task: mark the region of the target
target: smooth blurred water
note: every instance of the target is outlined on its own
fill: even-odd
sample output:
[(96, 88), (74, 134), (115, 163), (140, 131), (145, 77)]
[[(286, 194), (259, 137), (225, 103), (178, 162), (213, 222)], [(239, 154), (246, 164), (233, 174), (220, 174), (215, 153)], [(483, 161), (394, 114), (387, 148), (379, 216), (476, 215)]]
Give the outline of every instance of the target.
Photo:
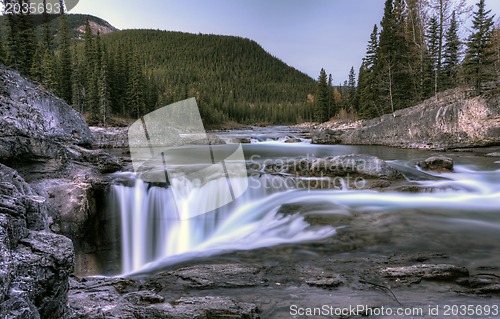
[[(306, 140), (302, 143), (286, 144), (281, 136), (296, 137), (295, 133), (270, 131), (256, 134), (260, 141), (244, 146), (245, 158), (257, 162), (276, 158), (320, 157), (359, 153), (371, 154), (382, 158), (404, 173), (408, 180), (437, 191), (420, 193), (385, 192), (365, 190), (324, 190), (292, 189), (283, 183), (283, 177), (268, 175), (252, 175), (250, 183), (251, 187), (237, 200), (221, 208), (193, 218), (183, 219), (183, 213), (192, 210), (201, 210), (212, 201), (220, 200), (219, 196), (228, 196), (216, 191), (226, 183), (224, 177), (216, 177), (205, 183), (196, 182), (180, 176), (171, 183), (181, 183), (186, 193), (175, 202), (170, 188), (147, 184), (131, 173), (116, 174), (117, 179), (128, 179), (128, 183), (117, 183), (112, 187), (111, 206), (120, 216), (122, 235), (122, 272), (126, 274), (151, 270), (192, 259), (238, 250), (246, 250), (288, 243), (300, 243), (316, 241), (335, 236), (337, 230), (348, 224), (311, 225), (306, 218), (312, 214), (324, 216), (342, 214), (355, 218), (361, 214), (390, 216), (387, 227), (393, 229), (394, 236), (404, 238), (397, 244), (408, 247), (414, 244), (410, 238), (404, 239), (405, 228), (398, 224), (408, 223), (416, 228), (429, 229), (429, 242), (422, 245), (432, 245), (432, 238), (440, 239), (442, 245), (457, 245), (456, 236), (443, 237), (444, 233), (464, 234), (480, 245), (483, 239), (486, 245), (496, 245), (493, 250), (500, 248), (494, 239), (500, 228), (500, 166), (494, 158), (486, 158), (470, 153), (447, 154), (454, 158), (456, 165), (454, 173), (431, 173), (421, 171), (415, 163), (433, 154), (431, 152), (372, 146), (328, 146), (312, 145)], [(190, 153), (186, 150), (175, 154), (181, 164)], [(233, 136), (244, 136), (248, 132), (236, 132)], [(224, 139), (230, 140), (229, 132)]]

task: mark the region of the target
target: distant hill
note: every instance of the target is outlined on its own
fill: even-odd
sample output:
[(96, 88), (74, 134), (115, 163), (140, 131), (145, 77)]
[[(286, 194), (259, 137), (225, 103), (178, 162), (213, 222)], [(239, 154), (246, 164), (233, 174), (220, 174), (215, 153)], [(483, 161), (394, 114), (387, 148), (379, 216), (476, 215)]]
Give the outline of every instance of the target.
[(285, 122), (294, 122), (298, 116), (305, 117), (304, 111), (308, 95), (315, 92), (315, 81), (310, 77), (269, 54), (257, 43), (249, 39), (238, 37), (149, 30), (127, 30), (110, 33), (100, 38), (110, 55), (118, 55), (125, 48), (130, 48), (145, 66), (148, 77), (156, 80), (158, 86), (164, 90), (164, 104), (186, 97), (195, 96), (209, 101), (209, 105), (223, 112), (227, 117), (240, 121), (267, 121), (281, 119)]
[[(72, 39), (82, 39), (86, 19), (88, 18), (93, 32), (95, 34), (100, 33), (101, 35), (117, 31), (119, 30), (106, 21), (100, 18), (91, 15), (79, 14), (68, 14), (66, 16), (71, 34)], [(57, 36), (59, 25), (59, 18), (49, 22), (51, 27), (51, 31), (56, 38)], [(6, 16), (0, 15), (0, 24), (3, 26), (6, 20)], [(40, 27), (38, 29), (40, 32)]]

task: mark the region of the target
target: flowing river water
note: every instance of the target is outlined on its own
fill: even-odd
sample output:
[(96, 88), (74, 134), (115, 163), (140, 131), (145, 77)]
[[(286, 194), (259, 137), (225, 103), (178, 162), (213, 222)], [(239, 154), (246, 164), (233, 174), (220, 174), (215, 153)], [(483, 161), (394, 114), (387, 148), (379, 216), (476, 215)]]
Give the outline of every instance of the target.
[[(350, 188), (346, 185), (332, 189), (296, 189), (279, 176), (264, 174), (250, 174), (248, 189), (236, 200), (215, 210), (190, 218), (178, 218), (182, 211), (203, 210), (218, 201), (227, 202), (220, 198), (228, 195), (221, 191), (227, 184), (226, 178), (216, 176), (207, 182), (194, 181), (181, 175), (170, 183), (185, 190), (183, 194), (174, 196), (170, 187), (146, 183), (132, 173), (119, 173), (109, 195), (110, 208), (120, 221), (121, 237), (121, 273), (126, 274), (150, 272), (173, 265), (230, 252), (244, 251), (271, 246), (286, 247), (303, 244), (330, 245), (340, 238), (340, 253), (351, 250), (381, 253), (433, 250), (443, 250), (460, 259), (464, 266), (483, 265), (500, 265), (500, 163), (498, 158), (469, 153), (446, 153), (455, 160), (455, 170), (451, 173), (423, 172), (416, 163), (436, 153), (418, 150), (409, 150), (377, 146), (313, 145), (297, 131), (282, 127), (220, 133), (220, 137), (229, 143), (234, 142), (239, 138), (251, 138), (252, 143), (242, 145), (246, 160), (256, 165), (265, 161), (313, 157), (323, 157), (352, 154), (369, 154), (382, 158), (405, 175), (406, 180), (433, 191), (415, 193), (392, 191), (380, 191)], [(187, 157), (192, 156), (192, 146), (189, 151), (178, 152), (173, 156), (182, 164)], [(287, 138), (299, 137), (302, 143), (284, 143)], [(222, 148), (233, 147), (229, 144), (214, 147)]]
[[(188, 289), (190, 295), (222, 295), (257, 304), (263, 312), (263, 318), (291, 318), (290, 304), (319, 307), (326, 304), (341, 307), (358, 304), (395, 305), (402, 303), (424, 308), (432, 304), (449, 304), (500, 305), (499, 297), (475, 297), (451, 293), (454, 288), (428, 285), (415, 290), (410, 284), (394, 290), (399, 299), (395, 301), (387, 291), (374, 292), (354, 283), (343, 285), (334, 292), (303, 284), (306, 277), (319, 278), (331, 273), (350, 274), (359, 281), (377, 265), (407, 260), (428, 260), (462, 266), (475, 273), (487, 272), (494, 273), (500, 271), (500, 158), (486, 156), (477, 152), (438, 152), (374, 146), (314, 145), (300, 132), (282, 126), (241, 131), (228, 131), (218, 135), (229, 144), (213, 146), (217, 150), (233, 151), (240, 138), (250, 138), (251, 143), (242, 144), (247, 166), (253, 169), (231, 176), (230, 183), (238, 186), (248, 174), (248, 188), (233, 202), (226, 191), (228, 178), (214, 172), (207, 180), (193, 180), (179, 173), (167, 188), (164, 184), (144, 182), (136, 173), (117, 173), (108, 196), (108, 209), (116, 218), (120, 232), (120, 274), (139, 278), (150, 277), (163, 270), (173, 270), (194, 265), (245, 265), (265, 269), (266, 288), (214, 288), (208, 292), (204, 290)], [(416, 186), (420, 191), (400, 191), (405, 187), (376, 189), (357, 188), (342, 182), (326, 189), (296, 187), (279, 174), (268, 174), (260, 170), (265, 162), (277, 162), (300, 158), (320, 158), (351, 154), (368, 154), (379, 157), (406, 177), (397, 184)], [(443, 173), (423, 171), (416, 163), (434, 155), (443, 155), (453, 158), (455, 166), (453, 172)], [(196, 170), (196, 145), (175, 152), (172, 157), (180, 170)], [(194, 216), (184, 215), (192, 211), (200, 211), (219, 206), (214, 210)], [(299, 138), (301, 143), (284, 143), (290, 138)], [(243, 280), (248, 272), (242, 271), (234, 275)], [(181, 194), (173, 195), (173, 187), (184, 190)]]

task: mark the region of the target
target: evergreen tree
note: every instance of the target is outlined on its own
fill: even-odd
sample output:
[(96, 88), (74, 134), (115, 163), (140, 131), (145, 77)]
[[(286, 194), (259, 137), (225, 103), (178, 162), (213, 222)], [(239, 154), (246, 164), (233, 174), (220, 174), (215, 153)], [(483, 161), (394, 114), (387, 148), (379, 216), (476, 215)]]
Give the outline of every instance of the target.
[(322, 68), (318, 79), (317, 86), (317, 91), (315, 103), (316, 103), (315, 120), (318, 122), (325, 122), (329, 120), (328, 115), (328, 108), (329, 104), (328, 99), (328, 88), (326, 71)]
[(384, 113), (390, 112), (394, 112), (395, 108), (395, 82), (394, 78), (395, 68), (395, 61), (397, 53), (396, 40), (396, 19), (394, 13), (393, 0), (386, 0), (385, 5), (383, 18), (381, 22), (382, 29), (380, 35), (379, 49), (377, 52), (376, 80), (383, 100), (382, 107)]
[(59, 39), (59, 51), (58, 72), (57, 95), (63, 99), (69, 104), (73, 103), (72, 102), (72, 79), (71, 72), (72, 62), (70, 44), (69, 32), (66, 17), (64, 14), (60, 16)]
[(377, 77), (376, 78), (375, 68), (377, 64), (377, 54), (379, 45), (378, 42), (378, 28), (375, 24), (367, 47), (366, 55), (360, 68), (358, 79), (358, 97), (359, 95), (358, 115), (364, 118), (370, 118), (382, 115), (378, 107), (379, 101)]
[(85, 103), (85, 88), (84, 81), (81, 70), (81, 67), (78, 60), (78, 53), (77, 48), (78, 47), (74, 46), (73, 50), (72, 73), (71, 72), (72, 77), (71, 81), (72, 87), (72, 104), (73, 108), (83, 114), (85, 111), (84, 107)]
[(54, 90), (56, 86), (57, 81), (56, 77), (55, 64), (56, 66), (54, 54), (50, 50), (46, 50), (43, 56), (41, 66), (42, 82), (48, 90)]
[[(139, 58), (137, 54), (133, 54), (133, 55), (130, 67), (130, 73), (127, 86), (127, 102), (130, 114), (129, 115), (133, 117), (140, 118), (144, 113), (145, 108), (144, 89), (144, 77), (142, 72), (141, 65)], [(183, 96), (180, 100), (187, 98), (187, 86), (184, 86), (184, 90)]]
[(458, 23), (456, 19), (456, 14), (453, 12), (450, 24), (446, 34), (446, 42), (444, 48), (443, 73), (442, 71), (442, 85), (443, 89), (447, 89), (452, 88), (457, 86), (458, 82), (457, 78), (458, 76), (458, 70), (460, 62), (460, 49), (461, 43), (460, 39), (458, 35)]
[(432, 84), (434, 94), (437, 94), (438, 90), (438, 72), (439, 64), (438, 66), (439, 34), (439, 26), (437, 17), (433, 16), (430, 20), (427, 36), (428, 42), (428, 61), (427, 74), (428, 78), (427, 83)]
[(482, 90), (481, 85), (485, 82), (494, 79), (495, 75), (491, 71), (491, 67), (494, 63), (493, 38), (493, 23), (494, 15), (490, 15), (491, 10), (486, 11), (485, 4), (485, 0), (480, 0), (477, 4), (477, 11), (474, 12), (473, 17), (473, 32), (470, 36), (467, 45), (466, 55), (464, 63), (466, 78), (475, 88), (479, 94)]
[(109, 116), (111, 108), (110, 91), (109, 87), (108, 78), (107, 64), (105, 59), (103, 59), (101, 73), (100, 72), (99, 85), (98, 83), (99, 89), (99, 102), (100, 118), (99, 125), (107, 126), (109, 122)]
[(331, 74), (329, 74), (328, 79), (328, 109), (327, 116), (329, 119), (335, 115), (337, 111), (334, 106), (335, 106), (334, 101), (334, 96), (333, 79)]
[(348, 107), (346, 110), (347, 112), (352, 114), (355, 113), (356, 87), (356, 77), (354, 69), (352, 66), (348, 77), (347, 89), (348, 103)]

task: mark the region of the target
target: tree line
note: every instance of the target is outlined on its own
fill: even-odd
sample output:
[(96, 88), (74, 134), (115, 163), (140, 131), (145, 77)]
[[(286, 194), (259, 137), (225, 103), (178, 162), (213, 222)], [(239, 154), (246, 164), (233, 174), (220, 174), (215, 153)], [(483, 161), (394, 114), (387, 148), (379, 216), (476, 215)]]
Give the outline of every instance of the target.
[(477, 94), (481, 94), (485, 89), (485, 83), (498, 79), (500, 72), (500, 26), (494, 26), (494, 15), (486, 9), (486, 0), (479, 0), (475, 7), (472, 17), (472, 30), (466, 40), (462, 42), (460, 25), (464, 25), (467, 14), (471, 9), (466, 6), (465, 0), (386, 0), (383, 17), (380, 26), (374, 25), (358, 75), (357, 86), (353, 80), (355, 76), (352, 68), (346, 86), (348, 93), (342, 106), (336, 105), (332, 95), (334, 89), (327, 80), (325, 71), (321, 70), (317, 83), (316, 120), (325, 121), (343, 111), (361, 118), (372, 118), (414, 105), (445, 90), (466, 85), (472, 86)]
[(83, 34), (75, 37), (75, 20), (81, 21), (82, 17), (74, 15), (62, 15), (58, 20), (58, 26), (54, 29), (54, 22), (44, 24), (37, 28), (31, 23), (29, 15), (7, 15), (0, 26), (2, 33), (0, 37), (0, 62), (17, 70), (62, 98), (85, 116), (90, 124), (113, 125), (116, 118), (135, 119), (162, 106), (190, 97), (196, 97), (205, 123), (210, 125), (230, 121), (245, 123), (294, 123), (312, 119), (314, 114), (313, 105), (308, 96), (314, 93), (315, 81), (308, 76), (288, 66), (266, 52), (255, 42), (244, 38), (147, 30), (127, 30), (101, 35), (93, 30), (87, 17)]

